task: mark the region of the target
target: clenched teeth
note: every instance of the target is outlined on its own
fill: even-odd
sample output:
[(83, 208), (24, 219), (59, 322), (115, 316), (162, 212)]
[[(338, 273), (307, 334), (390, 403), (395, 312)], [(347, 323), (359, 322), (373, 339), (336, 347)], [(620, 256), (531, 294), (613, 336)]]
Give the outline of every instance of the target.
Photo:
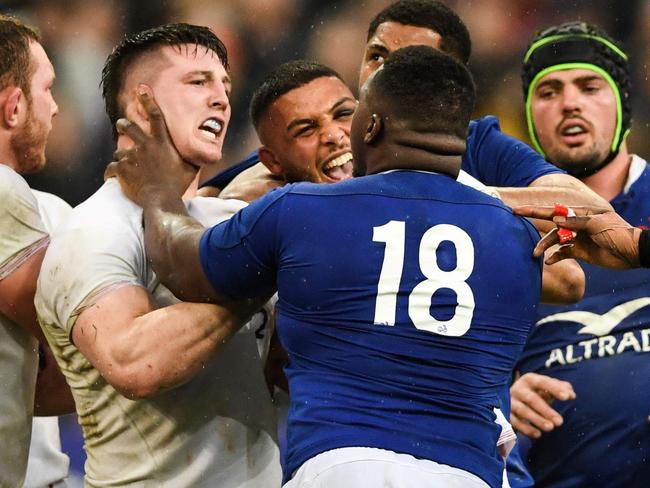
[(336, 167), (344, 165), (352, 160), (352, 153), (347, 153), (338, 157), (327, 163), (323, 166), (323, 170), (326, 171), (330, 170)]
[(216, 139), (217, 135), (221, 132), (223, 128), (221, 123), (217, 119), (210, 118), (203, 123), (199, 128), (201, 130), (212, 138)]

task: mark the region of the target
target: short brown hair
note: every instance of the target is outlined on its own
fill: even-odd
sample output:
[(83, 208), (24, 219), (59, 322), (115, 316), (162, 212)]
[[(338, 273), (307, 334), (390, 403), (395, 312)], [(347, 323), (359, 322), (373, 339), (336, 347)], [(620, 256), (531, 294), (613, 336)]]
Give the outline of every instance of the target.
[(14, 85), (22, 89), (29, 100), (30, 94), (30, 82), (34, 67), (31, 62), (30, 42), (40, 42), (40, 34), (34, 29), (26, 25), (16, 18), (10, 16), (0, 15), (0, 91), (9, 86)]

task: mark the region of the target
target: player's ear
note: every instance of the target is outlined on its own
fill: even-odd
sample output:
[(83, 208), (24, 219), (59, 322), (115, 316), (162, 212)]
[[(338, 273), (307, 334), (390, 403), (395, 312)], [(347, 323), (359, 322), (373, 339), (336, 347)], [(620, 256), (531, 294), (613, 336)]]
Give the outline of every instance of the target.
[(145, 133), (150, 134), (151, 132), (151, 128), (146, 110), (140, 101), (137, 95), (137, 88), (135, 88), (129, 94), (128, 100), (126, 102), (124, 114), (127, 119), (132, 122), (137, 124)]
[(19, 124), (20, 120), (21, 110), (26, 109), (26, 100), (23, 92), (21, 88), (14, 86), (9, 86), (0, 95), (0, 100), (2, 100), (2, 125), (7, 128), (14, 128)]
[(260, 160), (273, 175), (278, 176), (283, 176), (283, 169), (277, 158), (272, 150), (265, 146), (262, 146), (259, 150), (259, 156)]
[(382, 134), (383, 130), (383, 122), (381, 116), (375, 113), (370, 116), (364, 137), (364, 142), (367, 144), (373, 144), (378, 141)]

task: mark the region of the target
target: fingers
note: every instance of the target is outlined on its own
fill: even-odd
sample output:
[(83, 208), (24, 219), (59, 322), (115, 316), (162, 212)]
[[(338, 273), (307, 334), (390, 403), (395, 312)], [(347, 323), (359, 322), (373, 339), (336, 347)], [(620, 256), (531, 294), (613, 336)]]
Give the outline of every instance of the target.
[(561, 415), (548, 404), (555, 399), (564, 401), (575, 399), (575, 393), (570, 383), (546, 376), (533, 373), (527, 373), (515, 382), (511, 388), (511, 423), (515, 429), (532, 438), (539, 438), (543, 432), (548, 432), (562, 425), (563, 419)]
[(151, 89), (147, 84), (138, 84), (138, 98), (147, 113), (151, 127), (151, 133), (153, 137), (159, 140), (167, 139), (168, 135), (167, 126), (163, 115), (153, 96)]
[(553, 228), (543, 236), (537, 244), (532, 254), (536, 257), (543, 255), (546, 250), (555, 245), (559, 243), (559, 238), (557, 234), (557, 228)]
[(111, 162), (106, 168), (104, 174), (104, 180), (106, 180), (112, 177), (117, 177), (118, 175), (117, 166), (118, 168), (118, 163), (116, 162)]
[(126, 135), (132, 139), (135, 143), (140, 144), (147, 140), (147, 136), (141, 128), (136, 124), (124, 118), (119, 118), (116, 123), (116, 127), (118, 134)]
[(520, 206), (513, 207), (513, 213), (520, 216), (532, 218), (548, 220), (552, 220), (555, 213), (555, 206), (543, 206), (525, 205)]

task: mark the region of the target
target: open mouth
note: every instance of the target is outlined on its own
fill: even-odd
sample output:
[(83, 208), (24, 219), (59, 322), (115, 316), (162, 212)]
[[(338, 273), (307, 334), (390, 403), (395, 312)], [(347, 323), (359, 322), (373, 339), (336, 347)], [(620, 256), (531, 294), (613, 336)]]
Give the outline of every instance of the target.
[(218, 136), (222, 133), (223, 129), (223, 123), (219, 120), (215, 118), (208, 118), (199, 126), (199, 130), (201, 131), (211, 139), (216, 140)]
[(339, 181), (352, 178), (353, 172), (352, 164), (353, 158), (350, 151), (335, 158), (323, 165), (322, 170), (325, 175), (332, 180)]
[(561, 137), (565, 139), (569, 144), (574, 143), (578, 143), (582, 141), (585, 135), (589, 133), (589, 128), (587, 124), (581, 120), (577, 119), (564, 121), (559, 128), (559, 133)]

